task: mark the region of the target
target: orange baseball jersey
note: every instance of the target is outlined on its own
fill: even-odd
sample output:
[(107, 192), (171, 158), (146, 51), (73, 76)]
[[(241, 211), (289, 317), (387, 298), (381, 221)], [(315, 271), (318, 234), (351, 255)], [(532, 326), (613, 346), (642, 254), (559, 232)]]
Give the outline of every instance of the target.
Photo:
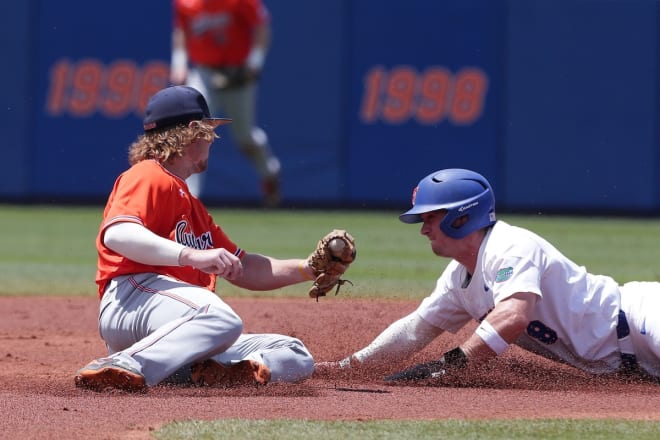
[(260, 0), (173, 0), (173, 9), (174, 27), (182, 29), (186, 39), (186, 48), (189, 60), (193, 63), (210, 67), (233, 66), (239, 66), (244, 64), (252, 44), (254, 27), (270, 21), (270, 15), (267, 9)]
[(105, 231), (110, 225), (120, 222), (133, 222), (142, 225), (157, 235), (197, 249), (224, 248), (240, 258), (246, 253), (234, 243), (213, 220), (204, 205), (196, 198), (191, 195), (184, 180), (172, 174), (154, 160), (144, 160), (134, 165), (118, 177), (106, 205), (96, 244), (98, 252), (98, 261), (96, 279), (101, 297), (109, 281), (114, 277), (127, 274), (151, 272), (162, 274), (215, 291), (216, 277), (188, 266), (178, 267), (153, 266), (138, 263), (112, 251), (104, 245), (102, 239)]

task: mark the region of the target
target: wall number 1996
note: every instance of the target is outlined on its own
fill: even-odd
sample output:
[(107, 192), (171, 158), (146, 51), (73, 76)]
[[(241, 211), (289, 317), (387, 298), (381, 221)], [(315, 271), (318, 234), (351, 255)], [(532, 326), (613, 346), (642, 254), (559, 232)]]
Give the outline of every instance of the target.
[(168, 83), (169, 66), (163, 62), (157, 61), (149, 62), (141, 66), (129, 60), (119, 60), (107, 65), (95, 59), (86, 59), (75, 62), (60, 58), (50, 69), (50, 84), (46, 104), (46, 110), (51, 115), (69, 114), (75, 117), (87, 117), (97, 112), (107, 117), (119, 118), (131, 113), (141, 115), (150, 96)]

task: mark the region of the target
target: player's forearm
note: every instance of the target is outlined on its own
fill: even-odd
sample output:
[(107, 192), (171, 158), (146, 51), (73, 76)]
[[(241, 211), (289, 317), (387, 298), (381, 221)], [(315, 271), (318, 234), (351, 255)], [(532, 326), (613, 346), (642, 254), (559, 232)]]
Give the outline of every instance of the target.
[[(433, 339), (442, 333), (442, 329), (433, 326), (425, 321), (415, 312), (393, 323), (378, 336), (366, 347), (358, 351), (347, 359), (356, 361), (362, 364), (374, 362), (378, 362), (402, 360), (408, 357), (427, 346)], [(344, 364), (349, 361), (343, 360)]]
[[(488, 321), (484, 320), (474, 333), (460, 346), (468, 361), (472, 364), (478, 364), (486, 361), (505, 352), (508, 348), (511, 342), (505, 339)], [(510, 329), (505, 333), (509, 334), (511, 330)]]
[(311, 280), (313, 279), (313, 274), (305, 259), (286, 259), (282, 260), (273, 258), (258, 254), (246, 254), (242, 259), (244, 270), (243, 276), (239, 279), (231, 281), (232, 283), (240, 287), (250, 290), (259, 291), (272, 290)]
[(160, 266), (180, 266), (179, 257), (185, 246), (174, 241), (158, 236), (143, 226), (136, 223), (127, 222), (123, 222), (109, 226), (104, 233), (103, 242), (108, 248), (121, 255), (136, 262), (144, 264)]
[(172, 33), (171, 63), (170, 68), (171, 72), (170, 74), (172, 82), (179, 85), (185, 81), (185, 75), (187, 74), (188, 58), (187, 51), (185, 45), (185, 35), (181, 29), (175, 28)]
[(515, 294), (499, 303), (491, 313), (480, 324), (474, 333), (462, 344), (461, 348), (471, 363), (479, 363), (501, 354), (508, 349), (509, 345), (524, 331), (528, 324), (531, 311), (538, 296), (532, 293), (524, 292)]
[(462, 344), (460, 346), (468, 361), (472, 364), (476, 364), (484, 362), (498, 355), (499, 354), (484, 341), (480, 336), (473, 334)]
[(246, 64), (249, 68), (257, 72), (262, 70), (269, 47), (270, 43), (270, 27), (266, 24), (265, 24), (255, 29), (253, 44), (247, 57)]
[(267, 23), (257, 27), (254, 32), (253, 47), (257, 46), (261, 47), (264, 51), (267, 51), (270, 45), (271, 39), (271, 32), (270, 25)]

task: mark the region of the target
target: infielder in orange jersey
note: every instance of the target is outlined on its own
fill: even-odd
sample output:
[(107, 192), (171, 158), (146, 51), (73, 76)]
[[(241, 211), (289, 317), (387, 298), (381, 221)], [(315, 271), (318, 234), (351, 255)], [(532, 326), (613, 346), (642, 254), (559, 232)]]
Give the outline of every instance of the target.
[[(162, 89), (149, 100), (144, 119), (144, 133), (129, 148), (130, 168), (118, 177), (106, 205), (96, 244), (98, 252), (97, 284), (100, 297), (99, 330), (108, 350), (108, 356), (93, 361), (78, 371), (75, 378), (76, 386), (100, 391), (107, 389), (139, 390), (164, 382), (227, 386), (234, 384), (301, 381), (312, 374), (314, 361), (306, 346), (296, 338), (275, 334), (244, 334), (241, 318), (214, 293), (217, 276), (248, 290), (271, 290), (317, 278), (316, 260), (304, 259), (277, 259), (243, 250), (223, 232), (200, 201), (190, 193), (185, 179), (206, 169), (211, 145), (217, 137), (214, 129), (230, 119), (211, 118), (205, 98), (195, 89), (184, 85)], [(338, 271), (343, 273), (349, 264), (340, 266)]]
[[(173, 84), (186, 84), (199, 90), (205, 97), (213, 114), (219, 114), (222, 109), (233, 121), (231, 128), (234, 139), (241, 151), (252, 163), (260, 179), (265, 205), (273, 207), (280, 203), (280, 162), (271, 149), (266, 132), (256, 124), (256, 108), (257, 86), (271, 41), (270, 13), (261, 0), (172, 0), (173, 18), (171, 72), (170, 79)], [(199, 197), (203, 193), (204, 173), (195, 173), (187, 181), (192, 194)]]
[(339, 361), (318, 363), (317, 370), (321, 373), (378, 365), (395, 365), (404, 361), (446, 331), (454, 333), (471, 321), (480, 322), (475, 332), (460, 345), (428, 362), (415, 365), (385, 377), (386, 382), (400, 382), (438, 379), (450, 384), (462, 368), (482, 363), (506, 351), (510, 344), (516, 344), (524, 349), (594, 374), (617, 373), (660, 382), (660, 282), (631, 282), (621, 285), (609, 276), (592, 274), (566, 257), (551, 244), (531, 231), (511, 225), (496, 218), (494, 193), (488, 181), (478, 173), (463, 169), (443, 169), (425, 176), (414, 189), (411, 209), (399, 216), (402, 223), (421, 223), (420, 232), (426, 238), (433, 253), (451, 260), (437, 281), (431, 294), (422, 301), (417, 310), (391, 324), (369, 344)]

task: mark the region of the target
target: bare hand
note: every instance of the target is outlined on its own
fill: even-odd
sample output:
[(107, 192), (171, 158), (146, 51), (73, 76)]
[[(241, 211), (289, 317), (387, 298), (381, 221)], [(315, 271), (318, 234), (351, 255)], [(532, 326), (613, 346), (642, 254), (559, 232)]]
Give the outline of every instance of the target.
[(188, 73), (186, 68), (178, 69), (171, 68), (170, 78), (170, 82), (175, 85), (182, 85), (186, 83), (186, 78), (187, 80)]
[(239, 258), (223, 248), (202, 250), (190, 248), (184, 248), (179, 257), (179, 264), (186, 266), (191, 266), (206, 273), (213, 274), (230, 280), (234, 280), (241, 277), (243, 273), (243, 265)]

